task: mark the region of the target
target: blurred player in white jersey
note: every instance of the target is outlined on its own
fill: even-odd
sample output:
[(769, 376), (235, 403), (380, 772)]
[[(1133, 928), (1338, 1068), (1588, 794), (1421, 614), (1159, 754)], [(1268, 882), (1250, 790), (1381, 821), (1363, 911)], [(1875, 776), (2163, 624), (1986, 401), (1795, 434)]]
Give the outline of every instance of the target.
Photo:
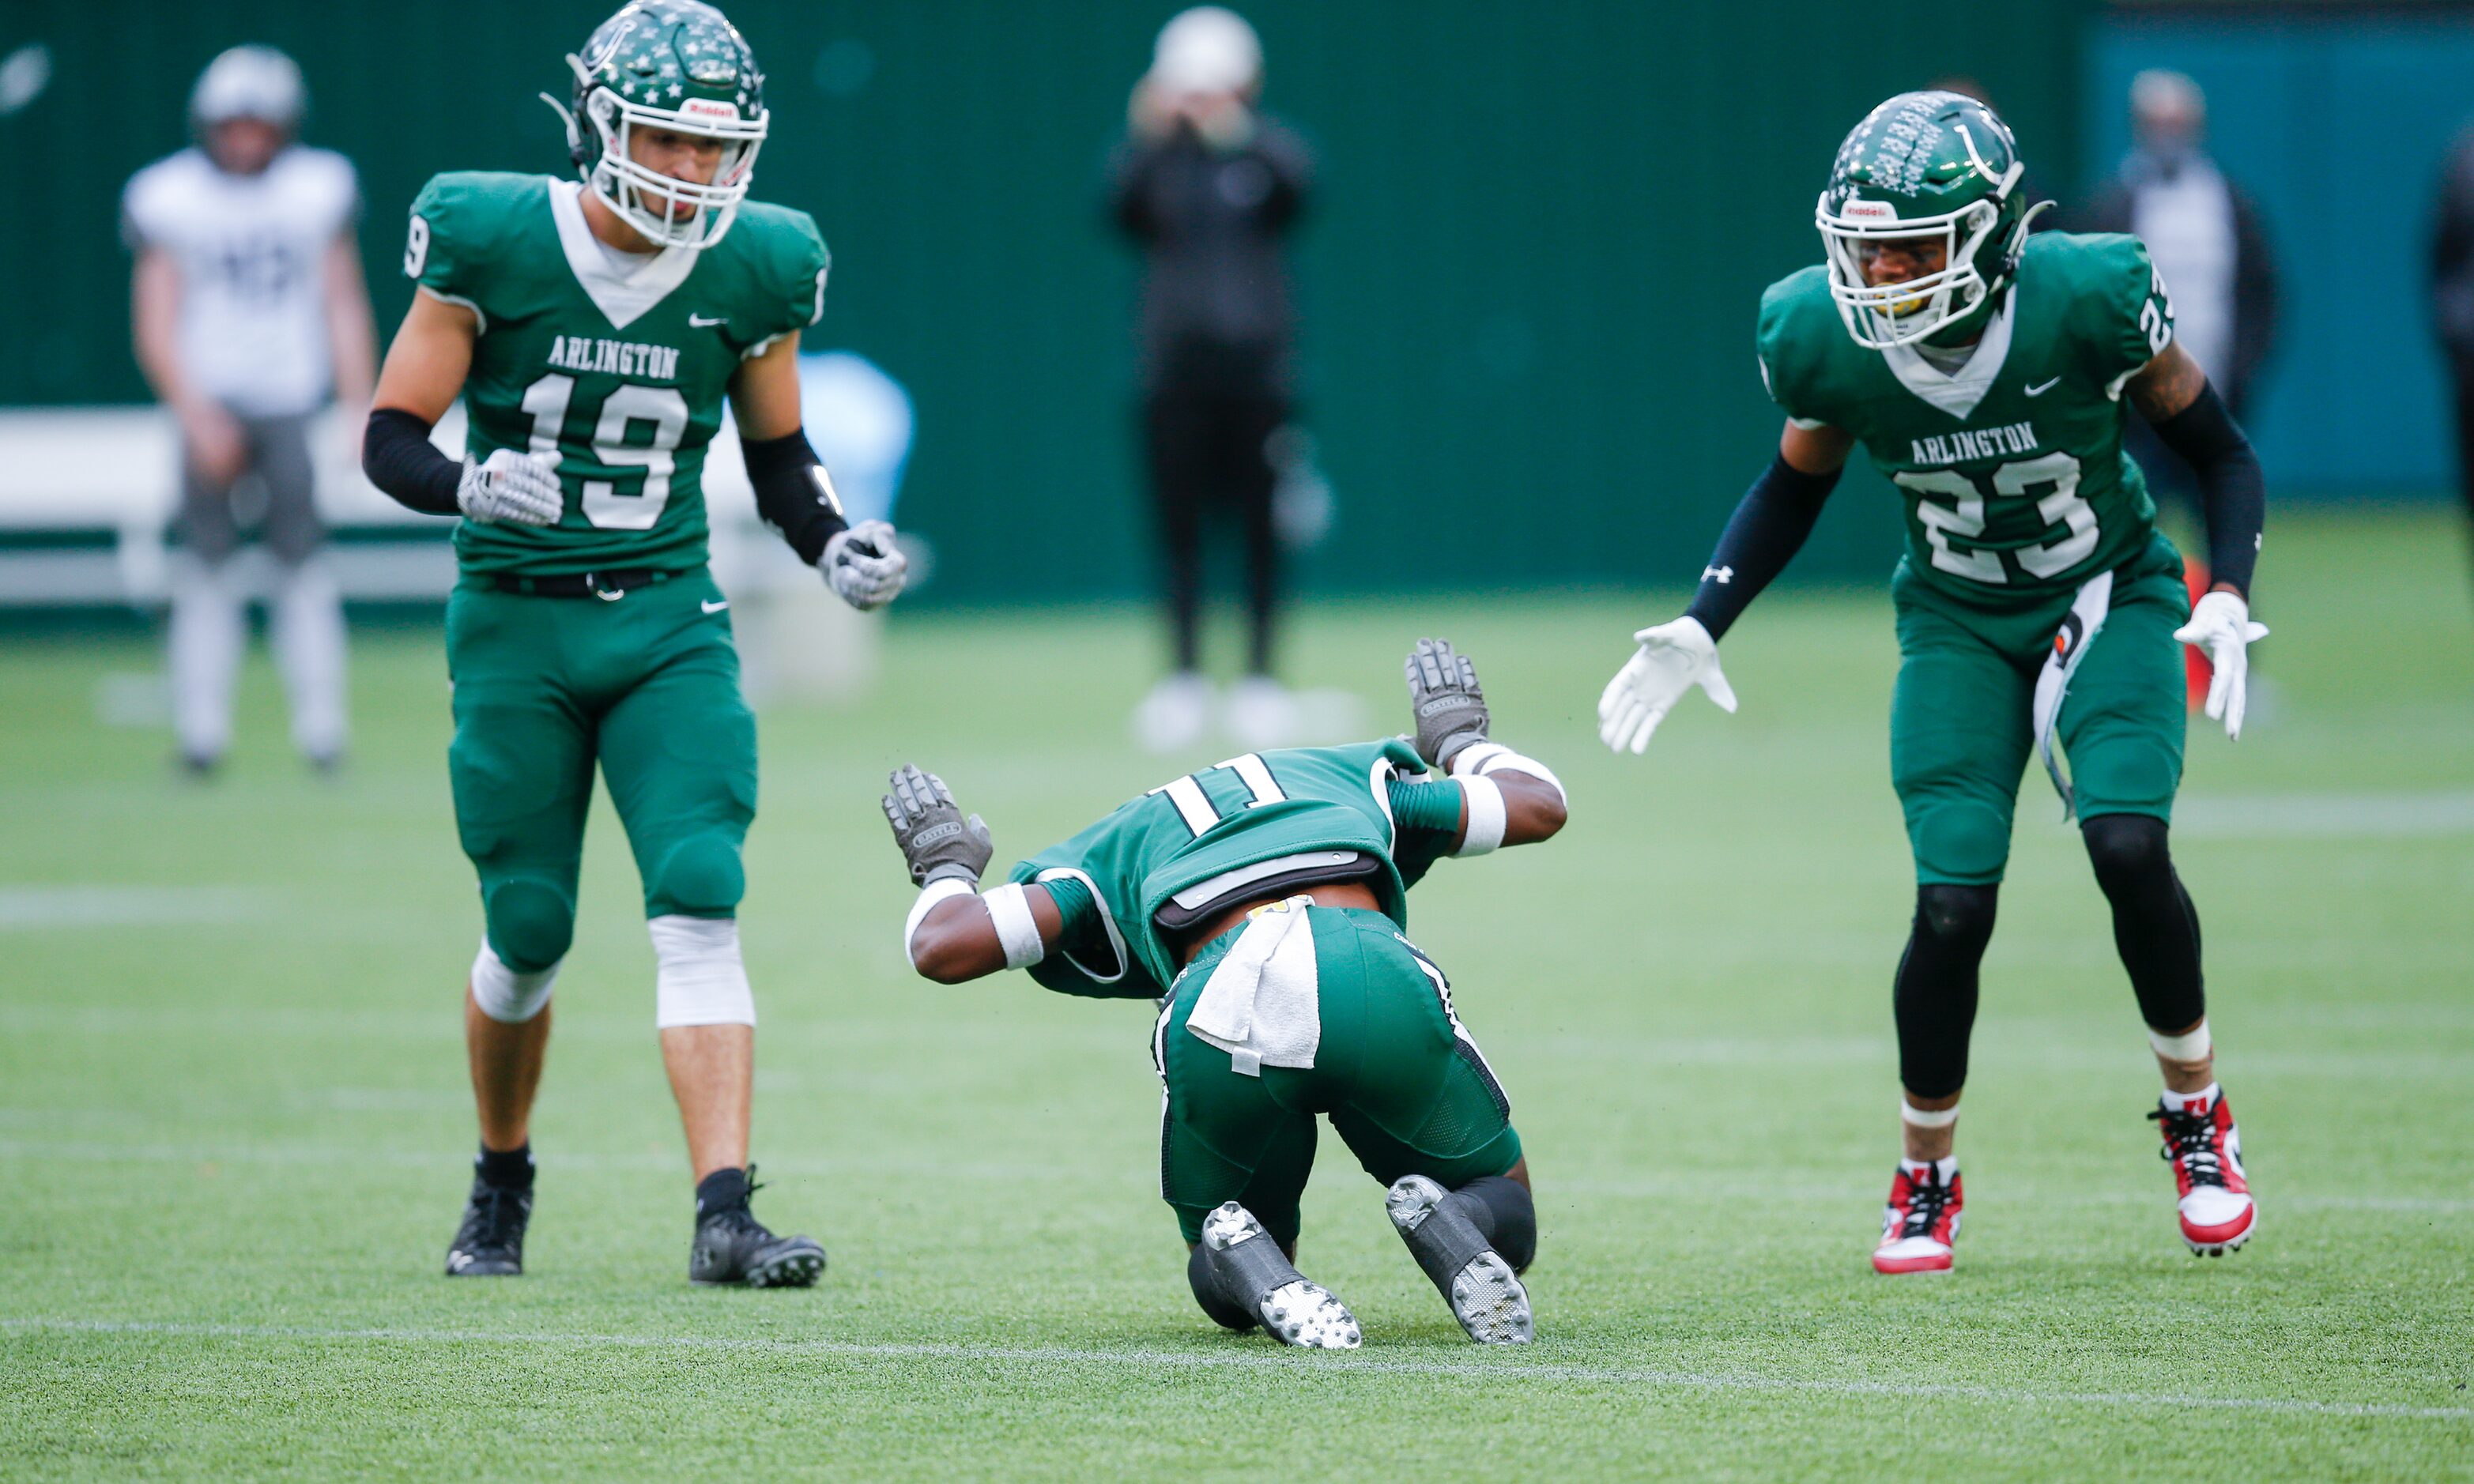
[(345, 635), (338, 589), (318, 556), (324, 534), (313, 501), (308, 422), (331, 395), (345, 403), (355, 428), (375, 379), (373, 317), (353, 234), (359, 196), (353, 168), (342, 156), (296, 142), (305, 98), (298, 66), (274, 48), (239, 45), (219, 55), (199, 78), (189, 105), (196, 144), (134, 175), (124, 193), (124, 225), (135, 257), (133, 314), (136, 358), (156, 395), (180, 419), (183, 480), (170, 626), (169, 665), (181, 759), (193, 774), (210, 774), (230, 744), (231, 689), (245, 637), (244, 595), (231, 568), (242, 526), (234, 507), (262, 509), (259, 529), (277, 570), (271, 635), (292, 706), (294, 742), (315, 766), (332, 768), (345, 747)]

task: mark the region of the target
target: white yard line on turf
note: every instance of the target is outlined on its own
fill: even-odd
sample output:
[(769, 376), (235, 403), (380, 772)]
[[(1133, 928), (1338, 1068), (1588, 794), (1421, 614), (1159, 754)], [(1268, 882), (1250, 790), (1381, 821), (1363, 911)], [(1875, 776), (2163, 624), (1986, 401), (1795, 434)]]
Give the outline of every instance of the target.
[(269, 916), (274, 898), (268, 892), (220, 887), (80, 885), (76, 886), (0, 886), (0, 931), (99, 927), (193, 926), (254, 922)]
[(2236, 839), (2396, 838), (2474, 833), (2474, 790), (2418, 793), (2264, 795), (2249, 797), (2187, 796), (2174, 803), (2174, 833), (2183, 838)]
[(986, 1347), (959, 1344), (805, 1341), (676, 1335), (571, 1334), (395, 1328), (344, 1328), (33, 1317), (0, 1319), (8, 1331), (331, 1342), (609, 1348), (965, 1361), (1041, 1366), (1077, 1363), (1105, 1366), (1278, 1369), (1292, 1375), (1302, 1364), (1349, 1373), (1589, 1382), (1716, 1391), (1792, 1392), (1856, 1397), (1872, 1396), (2036, 1406), (2068, 1405), (2179, 1411), (2203, 1409), (2458, 1422), (2474, 1421), (2474, 1408), (2156, 1393), (2068, 1391), (1686, 1372), (1637, 1367), (1511, 1361), (1500, 1363), (1393, 1360), (1360, 1356), (1294, 1356), (1279, 1352), (1213, 1355), (1156, 1350), (1080, 1350), (1059, 1347)]
[[(0, 1137), (0, 1161), (288, 1166), (302, 1164), (466, 1170), (471, 1155), (453, 1147), (425, 1151), (332, 1144), (190, 1145)], [(1752, 1181), (1730, 1178), (1654, 1177), (1595, 1179), (1584, 1176), (1558, 1180), (1545, 1198), (1577, 1197), (1666, 1200), (1757, 1199), (1823, 1204), (1862, 1204), (1879, 1199), (1871, 1185), (1783, 1184), (1773, 1176)], [(888, 1154), (872, 1158), (767, 1158), (764, 1167), (782, 1175), (825, 1176), (869, 1173), (923, 1180), (1062, 1178), (1055, 1167), (1034, 1162), (934, 1161)], [(2474, 1197), (2424, 1197), (2276, 1191), (2268, 1198), (2280, 1210), (2456, 1214), (2474, 1212)], [(2004, 1206), (2146, 1207), (2157, 1203), (2154, 1190), (2074, 1190), (2050, 1196), (2030, 1185), (2004, 1185), (1998, 1197)], [(673, 1172), (679, 1165), (674, 1155), (572, 1151), (558, 1156), (558, 1169), (594, 1172)], [(13, 1116), (31, 1111), (0, 1109), (0, 1124), (30, 1126), (41, 1119)]]

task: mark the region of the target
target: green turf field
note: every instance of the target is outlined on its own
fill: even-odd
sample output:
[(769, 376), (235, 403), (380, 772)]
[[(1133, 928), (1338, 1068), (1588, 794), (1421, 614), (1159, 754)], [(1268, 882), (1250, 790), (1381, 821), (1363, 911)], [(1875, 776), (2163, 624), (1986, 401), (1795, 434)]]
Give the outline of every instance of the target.
[(651, 959), (616, 822), (598, 814), (535, 1138), (544, 1167), (525, 1279), (453, 1283), (438, 1276), (473, 1142), (456, 1010), (479, 919), (448, 815), (444, 668), (434, 634), (371, 635), (356, 653), (357, 754), (346, 778), (321, 783), (285, 754), (272, 678), (254, 669), (240, 755), (213, 788), (175, 784), (162, 733), (98, 721), (101, 678), (154, 665), (140, 642), (15, 638), (0, 655), (0, 1475), (975, 1476), (2400, 1477), (2474, 1476), (2474, 618), (2457, 525), (2436, 511), (2372, 520), (2281, 517), (2262, 574), (2271, 703), (2240, 746), (2195, 729), (2178, 858), (2206, 922), (2214, 1026), (2264, 1215), (2256, 1241), (2221, 1262), (2186, 1256), (2149, 1123), (2156, 1080), (2093, 882), (2039, 776), (2027, 783), (1961, 1131), (1971, 1211), (1954, 1276), (1882, 1281), (1865, 1264), (1896, 1148), (1889, 985), (1911, 895), (1883, 734), (1893, 654), (1885, 595), (1781, 596), (1728, 642), (1739, 716), (1690, 699), (1639, 760), (1597, 747), (1593, 700), (1637, 623), (1671, 612), (1672, 598), (1359, 603), (1311, 612), (1293, 642), (1297, 682), (1358, 689), (1393, 729), (1403, 647), (1440, 631), (1478, 659), (1502, 736), (1562, 770), (1573, 824), (1548, 847), (1441, 867), (1415, 898), (1415, 927), (1510, 1089), (1541, 1198), (1538, 1346), (1483, 1353), (1464, 1342), (1336, 1139), (1309, 1195), (1302, 1264), (1365, 1322), (1362, 1352), (1302, 1354), (1215, 1330), (1192, 1308), (1172, 1219), (1158, 1201), (1148, 1008), (1050, 996), (1017, 975), (948, 990), (910, 977), (896, 943), (909, 892), (874, 801), (888, 765), (916, 758), (989, 818), (1007, 861), (1175, 772), (1125, 741), (1153, 639), (1132, 612), (897, 620), (882, 692), (860, 710), (768, 712), (744, 938), (761, 1007), (757, 1145), (767, 1219), (824, 1236), (834, 1265), (813, 1292), (700, 1291), (685, 1283), (689, 1189), (651, 1028)]

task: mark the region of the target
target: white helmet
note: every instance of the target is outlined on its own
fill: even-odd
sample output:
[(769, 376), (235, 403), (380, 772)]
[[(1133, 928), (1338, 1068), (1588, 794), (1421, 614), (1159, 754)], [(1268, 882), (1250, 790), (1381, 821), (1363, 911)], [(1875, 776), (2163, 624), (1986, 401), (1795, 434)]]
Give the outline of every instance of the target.
[(1264, 60), (1260, 41), (1253, 28), (1236, 12), (1217, 5), (1206, 5), (1186, 10), (1171, 19), (1158, 34), (1150, 76), (1156, 86), (1173, 94), (1237, 93), (1253, 86), (1260, 79)]
[(202, 132), (233, 119), (246, 118), (266, 122), (289, 133), (297, 132), (305, 105), (305, 92), (299, 67), (287, 55), (267, 45), (248, 44), (231, 47), (217, 56), (200, 75), (189, 100), (191, 126)]

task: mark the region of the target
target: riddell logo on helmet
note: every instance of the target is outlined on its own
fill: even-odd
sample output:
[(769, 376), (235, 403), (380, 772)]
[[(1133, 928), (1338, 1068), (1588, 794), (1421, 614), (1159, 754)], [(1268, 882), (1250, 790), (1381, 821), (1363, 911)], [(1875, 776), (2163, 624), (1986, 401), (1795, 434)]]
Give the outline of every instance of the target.
[(736, 122), (741, 117), (734, 102), (691, 98), (684, 101), (677, 110), (680, 117), (688, 119), (701, 118)]
[(1884, 202), (1851, 199), (1843, 204), (1838, 214), (1844, 220), (1858, 222), (1887, 222), (1898, 220), (1894, 204)]

